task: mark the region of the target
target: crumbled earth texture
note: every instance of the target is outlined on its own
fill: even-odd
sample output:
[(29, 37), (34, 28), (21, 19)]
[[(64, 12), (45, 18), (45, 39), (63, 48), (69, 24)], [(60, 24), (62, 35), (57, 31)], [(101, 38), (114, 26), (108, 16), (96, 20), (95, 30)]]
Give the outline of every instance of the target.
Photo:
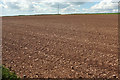
[(12, 71), (14, 71), (18, 76), (22, 78), (25, 76), (28, 78), (109, 78), (118, 77), (118, 15), (109, 15), (105, 14), (107, 15), (59, 15), (27, 16), (26, 16), (3, 17), (2, 32), (2, 57), (3, 65), (4, 65)]

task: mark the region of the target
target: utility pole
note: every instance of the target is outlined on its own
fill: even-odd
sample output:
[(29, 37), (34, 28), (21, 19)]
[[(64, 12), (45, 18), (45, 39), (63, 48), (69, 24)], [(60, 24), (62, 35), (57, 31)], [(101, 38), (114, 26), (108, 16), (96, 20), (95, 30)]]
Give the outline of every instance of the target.
[(120, 13), (120, 0), (118, 3), (118, 13)]
[(59, 13), (59, 2), (58, 4), (58, 15)]

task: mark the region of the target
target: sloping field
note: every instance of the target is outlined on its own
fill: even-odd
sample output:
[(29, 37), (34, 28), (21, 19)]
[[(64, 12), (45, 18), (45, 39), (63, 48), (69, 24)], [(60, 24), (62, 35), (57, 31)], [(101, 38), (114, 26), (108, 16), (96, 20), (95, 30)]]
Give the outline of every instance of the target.
[(3, 44), (3, 64), (7, 67), (16, 72), (18, 76), (22, 77), (25, 75), (30, 78), (80, 78), (78, 77), (87, 78), (112, 78), (113, 76), (117, 76), (118, 78), (118, 15), (51, 15), (45, 16), (30, 16), (8, 17), (3, 17), (3, 30), (2, 34)]

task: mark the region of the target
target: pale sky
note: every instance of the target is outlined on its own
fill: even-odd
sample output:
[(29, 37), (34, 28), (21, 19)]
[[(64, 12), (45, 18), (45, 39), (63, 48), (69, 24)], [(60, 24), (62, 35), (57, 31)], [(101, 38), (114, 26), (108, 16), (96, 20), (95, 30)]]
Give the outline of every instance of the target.
[(58, 3), (59, 5), (59, 10), (60, 14), (65, 14), (82, 13), (117, 13), (118, 11), (118, 3), (116, 3), (120, 0), (59, 0), (59, 3), (58, 0), (1, 0), (0, 3), (0, 16), (7, 16), (22, 15), (26, 15), (43, 14), (57, 14), (58, 12)]

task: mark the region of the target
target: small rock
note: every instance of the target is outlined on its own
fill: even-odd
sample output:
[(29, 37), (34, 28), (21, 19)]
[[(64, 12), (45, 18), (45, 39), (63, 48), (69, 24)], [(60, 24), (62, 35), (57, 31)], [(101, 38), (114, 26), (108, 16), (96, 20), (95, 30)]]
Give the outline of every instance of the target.
[(27, 56), (30, 58), (31, 58), (31, 56)]
[(25, 49), (28, 49), (26, 46)]
[(35, 61), (38, 61), (40, 59), (36, 58)]
[(70, 70), (73, 72), (74, 72), (74, 70)]
[(39, 74), (38, 73), (34, 74), (37, 76), (35, 77), (39, 77)]
[(26, 67), (22, 66), (23, 69)]
[(113, 75), (113, 78), (116, 78), (116, 75)]
[(73, 68), (75, 67), (71, 66), (72, 69), (75, 69)]
[(23, 78), (27, 78), (27, 76), (25, 75), (23, 75)]

